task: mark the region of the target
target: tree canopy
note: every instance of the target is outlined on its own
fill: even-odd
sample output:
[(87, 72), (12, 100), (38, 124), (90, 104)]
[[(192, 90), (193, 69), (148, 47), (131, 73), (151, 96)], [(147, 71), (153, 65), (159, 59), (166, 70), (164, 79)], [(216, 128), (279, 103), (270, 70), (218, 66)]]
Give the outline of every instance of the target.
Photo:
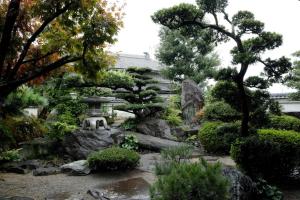
[(112, 60), (105, 50), (107, 44), (114, 43), (116, 34), (122, 24), (122, 16), (121, 7), (115, 3), (110, 3), (105, 0), (32, 0), (20, 1), (22, 0), (4, 0), (0, 7), (0, 97), (4, 98), (19, 86), (30, 81), (68, 64), (75, 70), (80, 72), (88, 76), (93, 77), (99, 69), (104, 68), (110, 64)]
[(160, 31), (160, 45), (156, 55), (159, 61), (167, 65), (167, 66), (163, 71), (167, 78), (177, 81), (181, 81), (188, 78), (193, 80), (197, 83), (201, 85), (205, 85), (206, 78), (212, 78), (215, 71), (215, 67), (219, 64), (218, 56), (213, 52), (214, 46), (214, 38), (210, 31), (202, 30), (196, 30), (192, 32), (188, 32), (183, 29), (176, 30), (172, 30), (166, 27), (162, 27)]
[[(271, 83), (283, 81), (282, 75), (288, 72), (291, 68), (291, 64), (287, 58), (283, 57), (278, 59), (264, 58), (263, 54), (265, 51), (274, 49), (278, 47), (282, 44), (282, 36), (276, 33), (265, 31), (263, 23), (255, 19), (254, 15), (248, 11), (240, 11), (230, 18), (226, 10), (228, 4), (228, 0), (196, 0), (196, 5), (183, 3), (173, 7), (157, 11), (152, 17), (153, 21), (171, 29), (183, 28), (194, 30), (192, 29), (208, 30), (212, 31), (216, 36), (217, 41), (222, 42), (230, 40), (234, 41), (235, 46), (231, 51), (233, 65), (239, 65), (239, 68), (231, 68), (220, 71), (219, 78), (233, 80), (237, 85), (240, 98), (240, 105), (243, 115), (242, 119), (241, 134), (245, 136), (248, 135), (249, 109), (249, 98), (246, 93), (245, 86), (257, 87), (270, 86), (265, 82)], [(256, 63), (261, 63), (264, 67), (264, 76), (244, 80), (248, 67)], [(229, 26), (222, 25), (219, 19), (221, 15)], [(212, 16), (213, 22), (208, 21), (208, 16)]]

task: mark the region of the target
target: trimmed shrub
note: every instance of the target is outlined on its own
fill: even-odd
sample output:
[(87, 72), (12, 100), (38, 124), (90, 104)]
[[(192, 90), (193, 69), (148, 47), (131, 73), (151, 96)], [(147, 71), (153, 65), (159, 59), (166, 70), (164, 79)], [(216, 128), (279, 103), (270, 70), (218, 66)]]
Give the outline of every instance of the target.
[(157, 181), (151, 186), (150, 191), (151, 200), (212, 200), (224, 200), (229, 199), (229, 181), (222, 175), (221, 168), (220, 164), (208, 164), (202, 159), (202, 163), (183, 163), (174, 167), (168, 175), (159, 176)]
[(292, 131), (285, 131), (279, 130), (265, 129), (258, 131), (258, 136), (252, 136), (236, 142), (232, 145), (231, 150), (231, 156), (242, 170), (252, 177), (261, 177), (267, 180), (274, 180), (289, 175), (295, 168), (299, 164), (300, 138), (300, 134), (296, 132)]
[(219, 102), (214, 102), (209, 104), (205, 106), (203, 110), (204, 112), (204, 119), (210, 121), (217, 121), (230, 122), (239, 119), (240, 115), (239, 113), (228, 104), (222, 101), (217, 101)]
[(229, 123), (215, 122), (207, 122), (203, 124), (202, 125), (199, 131), (199, 136), (201, 144), (202, 144), (207, 152), (212, 153), (217, 153), (228, 154), (230, 151), (231, 144), (239, 137), (240, 123), (240, 122)]
[(285, 130), (293, 130), (299, 132), (300, 132), (300, 119), (297, 118), (292, 116), (284, 115), (282, 116), (272, 116), (270, 119), (269, 125), (268, 126), (269, 128)]
[(136, 167), (138, 165), (140, 157), (138, 153), (132, 150), (120, 148), (118, 147), (111, 147), (101, 151), (95, 152), (89, 155), (87, 160), (89, 165), (93, 170), (98, 171), (105, 170), (109, 171), (122, 170), (132, 169)]

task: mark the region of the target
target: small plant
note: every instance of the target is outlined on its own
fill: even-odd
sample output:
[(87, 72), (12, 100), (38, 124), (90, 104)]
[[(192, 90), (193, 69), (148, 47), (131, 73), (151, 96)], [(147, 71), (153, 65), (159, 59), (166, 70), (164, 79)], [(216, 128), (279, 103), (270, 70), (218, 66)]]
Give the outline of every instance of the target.
[(209, 164), (202, 159), (200, 163), (183, 163), (173, 167), (168, 175), (159, 176), (157, 181), (151, 186), (150, 191), (151, 200), (224, 200), (229, 199), (229, 181), (222, 175), (221, 168), (221, 164)]
[(15, 149), (11, 150), (5, 151), (1, 153), (0, 154), (0, 162), (2, 162), (15, 161), (20, 159), (19, 150), (20, 149)]
[(132, 134), (128, 135), (126, 135), (122, 144), (121, 143), (121, 148), (132, 150), (136, 150), (134, 151), (138, 150), (138, 140), (136, 136)]
[(138, 153), (132, 150), (120, 148), (118, 147), (112, 147), (96, 152), (95, 152), (89, 155), (87, 160), (88, 162), (89, 167), (96, 171), (101, 171), (105, 170), (110, 171), (123, 170), (132, 169), (136, 167), (138, 165), (140, 157)]
[(260, 200), (283, 200), (283, 195), (282, 193), (277, 187), (269, 185), (264, 179), (258, 179), (256, 182), (257, 194), (257, 198)]
[(164, 119), (170, 124), (176, 126), (178, 126), (182, 124), (181, 112), (180, 105), (180, 98), (177, 94), (176, 96), (171, 96), (169, 100), (168, 105), (164, 113), (163, 118)]

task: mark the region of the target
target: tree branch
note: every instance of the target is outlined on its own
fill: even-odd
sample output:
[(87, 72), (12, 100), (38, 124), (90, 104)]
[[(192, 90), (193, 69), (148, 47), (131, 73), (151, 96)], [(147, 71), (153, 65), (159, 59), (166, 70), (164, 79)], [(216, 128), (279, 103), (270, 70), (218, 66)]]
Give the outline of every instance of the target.
[(27, 60), (26, 60), (21, 63), (24, 64), (31, 62), (36, 62), (47, 57), (56, 53), (58, 52), (56, 51), (52, 51), (54, 52), (50, 52), (40, 57)]
[(36, 71), (37, 72), (31, 74), (24, 78), (17, 79), (17, 80), (6, 83), (6, 85), (11, 85), (14, 87), (18, 87), (18, 86), (23, 84), (36, 78), (43, 75), (44, 74), (56, 69), (68, 63), (74, 62), (79, 60), (83, 58), (81, 57), (73, 57), (73, 58), (69, 56), (66, 56), (46, 66), (40, 68), (40, 70)]
[(51, 22), (69, 9), (69, 6), (72, 4), (67, 4), (65, 7), (58, 11), (50, 17), (43, 22), (43, 23), (33, 34), (27, 41), (25, 44), (18, 60), (14, 67), (8, 75), (9, 78), (13, 78), (15, 74), (16, 74), (20, 67), (23, 62), (23, 61), (26, 56), (31, 45), (35, 40), (43, 31)]
[(2, 71), (4, 67), (4, 63), (7, 52), (10, 45), (12, 34), (12, 30), (13, 32), (14, 25), (19, 14), (20, 4), (21, 0), (11, 0), (9, 4), (7, 13), (6, 14), (5, 23), (3, 29), (3, 31), (0, 44), (0, 76), (2, 73)]

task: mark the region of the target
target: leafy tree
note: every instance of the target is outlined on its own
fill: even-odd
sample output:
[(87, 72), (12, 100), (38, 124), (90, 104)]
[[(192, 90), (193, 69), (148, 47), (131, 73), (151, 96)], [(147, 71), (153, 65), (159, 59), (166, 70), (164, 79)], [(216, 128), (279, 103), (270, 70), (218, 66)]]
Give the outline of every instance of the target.
[(179, 81), (188, 78), (193, 80), (199, 84), (204, 84), (204, 81), (208, 78), (212, 78), (213, 74), (215, 71), (214, 67), (215, 67), (220, 63), (216, 54), (212, 53), (214, 46), (214, 38), (210, 31), (204, 30), (198, 30), (192, 31), (187, 33), (186, 31), (181, 29), (177, 30), (173, 30), (166, 27), (162, 27), (160, 31), (160, 38), (161, 42), (156, 55), (159, 61), (167, 65), (167, 68), (162, 71), (169, 79)]
[(0, 6), (0, 107), (6, 96), (19, 86), (46, 74), (67, 64), (71, 63), (74, 69), (86, 75), (92, 76), (100, 69), (110, 64), (111, 58), (104, 49), (107, 44), (115, 41), (115, 36), (121, 25), (122, 14), (118, 5), (113, 3), (109, 3), (105, 0), (62, 0), (58, 1), (52, 0), (3, 0)]
[(300, 98), (300, 59), (299, 61), (300, 55), (300, 51), (298, 51), (296, 52), (292, 55), (298, 59), (293, 62), (293, 69), (291, 73), (291, 76), (287, 83), (288, 86), (293, 88), (297, 90), (297, 91), (291, 94), (290, 97), (294, 100), (299, 100)]
[(135, 114), (138, 119), (142, 119), (152, 115), (156, 114), (160, 111), (164, 110), (162, 103), (162, 99), (158, 97), (157, 92), (160, 89), (152, 84), (158, 83), (154, 80), (148, 75), (152, 70), (148, 68), (130, 67), (126, 70), (133, 78), (134, 82), (134, 86), (126, 88), (126, 92), (117, 93), (117, 97), (121, 98), (129, 102), (128, 104), (117, 106), (116, 109), (129, 112)]
[[(264, 23), (257, 20), (251, 12), (247, 11), (240, 11), (231, 18), (229, 16), (225, 10), (228, 4), (227, 0), (197, 0), (195, 5), (183, 3), (167, 9), (163, 9), (155, 13), (152, 18), (154, 22), (158, 23), (171, 29), (183, 28), (188, 29), (192, 29), (209, 30), (215, 33), (217, 41), (224, 41), (231, 40), (235, 43), (235, 47), (231, 51), (233, 65), (239, 65), (239, 68), (227, 68), (221, 71), (219, 75), (219, 79), (227, 80), (231, 79), (236, 83), (240, 98), (240, 107), (243, 115), (242, 118), (241, 135), (246, 136), (250, 133), (248, 131), (249, 113), (249, 98), (246, 92), (245, 86), (261, 88), (266, 87), (271, 83), (283, 81), (283, 74), (287, 73), (291, 68), (291, 64), (287, 58), (283, 57), (276, 59), (267, 58), (267, 59), (262, 58), (262, 54), (267, 50), (271, 50), (282, 45), (282, 36), (276, 33), (264, 31)], [(264, 78), (260, 77), (249, 77), (246, 81), (244, 79), (249, 67), (256, 63), (261, 63), (264, 67)], [(220, 24), (219, 18), (222, 14), (226, 23), (230, 24), (231, 30)], [(211, 15), (214, 21), (211, 24), (206, 17)]]

